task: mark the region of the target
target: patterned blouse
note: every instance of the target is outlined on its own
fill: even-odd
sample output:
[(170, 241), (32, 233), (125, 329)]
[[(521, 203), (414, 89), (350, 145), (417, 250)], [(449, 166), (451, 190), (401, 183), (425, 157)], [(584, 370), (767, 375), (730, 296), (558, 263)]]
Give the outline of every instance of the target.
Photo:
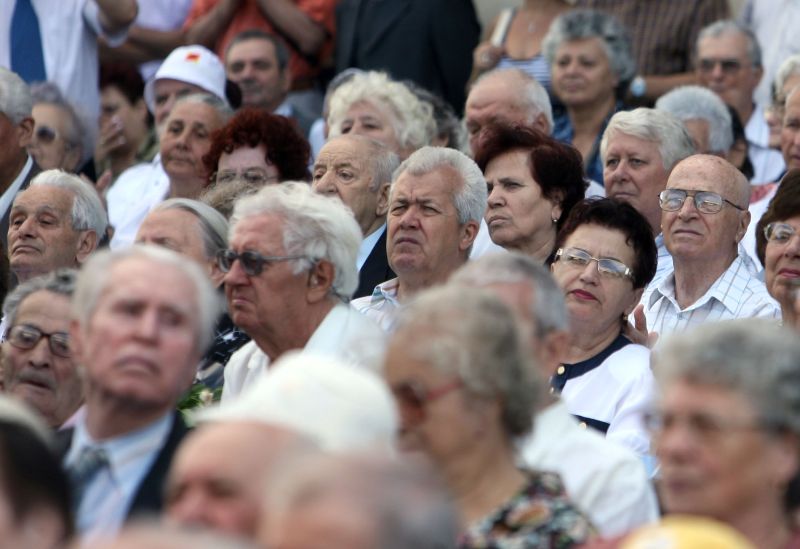
[(555, 473), (525, 471), (530, 480), (528, 484), (506, 504), (483, 519), (471, 525), (459, 541), (459, 548), (466, 549), (565, 549), (586, 542), (595, 532), (588, 519), (575, 508), (568, 498), (560, 477)]

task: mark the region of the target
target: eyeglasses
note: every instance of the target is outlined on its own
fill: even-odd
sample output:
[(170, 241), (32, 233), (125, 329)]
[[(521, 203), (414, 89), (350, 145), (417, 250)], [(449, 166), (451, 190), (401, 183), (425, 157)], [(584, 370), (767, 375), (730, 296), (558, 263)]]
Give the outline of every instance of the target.
[(769, 241), (781, 244), (789, 241), (798, 231), (792, 226), (788, 224), (780, 222), (773, 222), (764, 227), (763, 231), (765, 238)]
[(745, 209), (715, 193), (707, 191), (690, 191), (679, 189), (666, 189), (659, 194), (660, 208), (665, 211), (677, 211), (681, 209), (687, 197), (692, 197), (697, 210), (703, 213), (710, 214), (715, 214), (721, 211), (722, 207), (726, 203), (740, 211), (744, 211)]
[(216, 257), (218, 267), (225, 273), (230, 271), (235, 261), (239, 259), (242, 268), (246, 275), (251, 276), (259, 276), (263, 271), (264, 267), (272, 263), (305, 258), (306, 257), (301, 255), (285, 256), (265, 256), (253, 251), (246, 251), (239, 254), (232, 250), (228, 249), (219, 251)]
[(34, 326), (26, 324), (23, 324), (12, 327), (7, 334), (7, 339), (12, 346), (25, 350), (29, 350), (34, 348), (43, 337), (47, 337), (50, 350), (54, 355), (65, 358), (71, 358), (71, 353), (68, 334), (64, 332), (60, 332), (46, 333)]
[(240, 173), (233, 171), (226, 171), (218, 172), (211, 178), (218, 184), (229, 184), (239, 180), (243, 181), (248, 184), (255, 186), (263, 186), (270, 183), (275, 183), (279, 182), (279, 177), (268, 173), (264, 170), (255, 168), (248, 169)]
[(734, 431), (761, 430), (780, 431), (780, 427), (767, 425), (754, 420), (742, 420), (738, 421), (704, 413), (676, 414), (667, 412), (653, 411), (644, 414), (644, 423), (649, 432), (655, 436), (663, 433), (680, 425), (684, 425), (695, 439), (705, 441), (719, 440), (725, 434)]
[(427, 389), (417, 383), (409, 381), (400, 383), (392, 386), (391, 389), (396, 401), (405, 421), (409, 424), (415, 425), (420, 423), (425, 420), (427, 413), (427, 404), (436, 400), (444, 396), (454, 390), (461, 388), (464, 383), (460, 380), (455, 380), (431, 389)]
[(59, 137), (59, 133), (54, 129), (48, 126), (44, 125), (40, 125), (35, 127), (34, 132), (34, 140), (39, 143), (47, 145), (51, 144)]
[(719, 64), (723, 73), (727, 75), (732, 75), (739, 71), (743, 65), (738, 59), (726, 59), (704, 58), (699, 60), (698, 65), (701, 72), (708, 73), (712, 72), (717, 65)]
[(602, 276), (614, 279), (628, 278), (632, 279), (633, 275), (631, 269), (621, 262), (615, 259), (607, 258), (596, 258), (584, 250), (577, 248), (559, 248), (556, 253), (556, 260), (568, 267), (579, 269), (583, 269), (592, 261), (597, 262), (598, 273)]

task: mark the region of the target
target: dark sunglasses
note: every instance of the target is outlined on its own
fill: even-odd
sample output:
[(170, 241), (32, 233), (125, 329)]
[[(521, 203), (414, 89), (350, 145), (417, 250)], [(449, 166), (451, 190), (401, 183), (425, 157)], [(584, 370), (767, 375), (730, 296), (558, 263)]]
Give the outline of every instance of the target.
[(240, 261), (242, 269), (247, 276), (259, 276), (263, 271), (265, 266), (277, 262), (306, 258), (302, 255), (282, 256), (265, 256), (253, 251), (246, 251), (239, 253), (229, 249), (219, 251), (216, 257), (218, 267), (225, 273), (228, 273), (236, 260)]

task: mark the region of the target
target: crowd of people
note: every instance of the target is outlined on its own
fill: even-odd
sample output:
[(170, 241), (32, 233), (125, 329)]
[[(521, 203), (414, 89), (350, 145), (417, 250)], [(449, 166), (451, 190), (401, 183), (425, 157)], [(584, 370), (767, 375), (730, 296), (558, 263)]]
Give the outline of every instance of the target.
[(480, 29), (473, 0), (14, 0), (0, 4), (0, 390), (0, 546), (11, 549), (128, 548), (332, 549), (650, 547), (800, 549), (800, 288), (800, 53), (792, 22), (800, 21), (800, 6), (781, 0), (748, 1), (737, 15), (725, 0), (524, 0)]

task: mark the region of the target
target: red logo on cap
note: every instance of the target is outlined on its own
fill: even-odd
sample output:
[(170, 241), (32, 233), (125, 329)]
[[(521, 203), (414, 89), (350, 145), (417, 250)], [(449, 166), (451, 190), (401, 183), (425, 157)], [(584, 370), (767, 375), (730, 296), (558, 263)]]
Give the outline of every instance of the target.
[(185, 60), (189, 62), (198, 62), (200, 58), (200, 54), (195, 52), (192, 52), (187, 54)]

